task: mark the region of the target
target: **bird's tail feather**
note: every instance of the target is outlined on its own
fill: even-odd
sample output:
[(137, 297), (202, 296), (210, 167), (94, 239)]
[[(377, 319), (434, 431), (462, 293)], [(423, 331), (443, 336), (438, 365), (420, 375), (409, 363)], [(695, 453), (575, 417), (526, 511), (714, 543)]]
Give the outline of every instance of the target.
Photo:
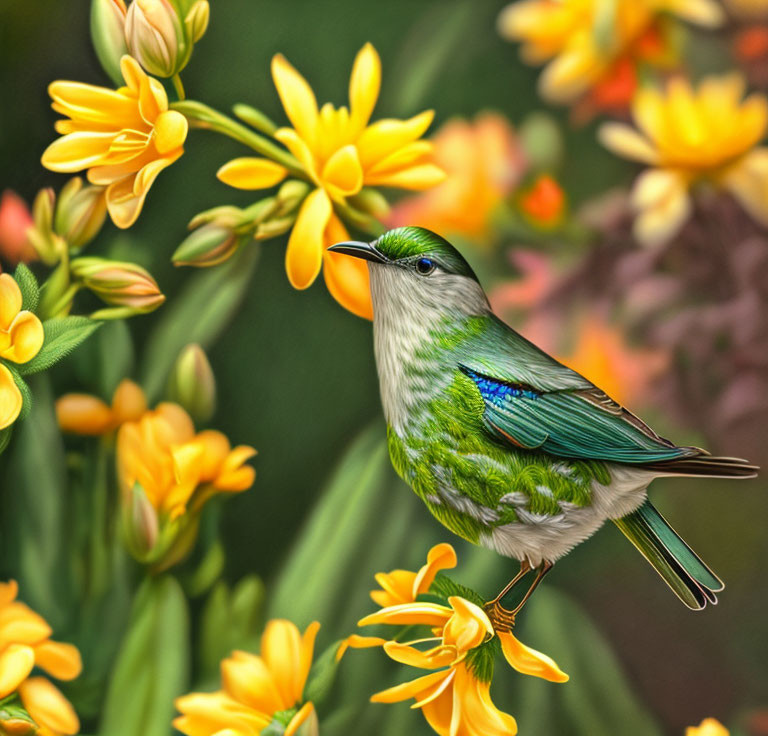
[(701, 454), (690, 457), (685, 457), (645, 464), (644, 468), (655, 471), (661, 475), (670, 476), (692, 476), (722, 478), (752, 478), (756, 476), (759, 468), (740, 458), (712, 456), (707, 454)]
[(717, 603), (716, 593), (724, 589), (724, 584), (672, 528), (647, 499), (642, 506), (629, 515), (613, 521), (624, 534), (652, 565), (657, 572), (685, 605), (694, 610), (704, 609), (708, 601), (713, 604)]

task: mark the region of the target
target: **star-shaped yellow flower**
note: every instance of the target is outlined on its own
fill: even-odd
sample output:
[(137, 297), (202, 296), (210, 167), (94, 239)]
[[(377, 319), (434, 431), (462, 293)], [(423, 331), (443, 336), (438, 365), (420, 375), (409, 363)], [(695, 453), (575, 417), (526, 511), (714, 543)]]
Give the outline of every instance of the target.
[[(286, 269), (291, 285), (301, 290), (312, 284), (323, 267), (328, 288), (336, 299), (353, 313), (369, 318), (373, 315), (368, 290), (367, 264), (326, 252), (326, 248), (346, 232), (333, 211), (333, 202), (343, 203), (347, 198), (360, 193), (364, 186), (381, 186), (411, 189), (426, 189), (442, 181), (445, 173), (431, 161), (432, 143), (420, 139), (432, 122), (433, 112), (426, 111), (407, 120), (385, 119), (368, 125), (379, 94), (381, 75), (381, 61), (373, 46), (367, 43), (355, 58), (349, 86), (349, 107), (335, 108), (330, 102), (319, 108), (313, 91), (302, 75), (280, 54), (272, 59), (272, 77), (292, 127), (281, 128), (274, 134), (292, 153), (316, 188), (303, 201), (290, 237), (286, 257)], [(240, 158), (229, 162), (218, 171), (219, 179), (232, 186), (244, 189), (258, 189), (274, 186), (288, 174), (287, 170), (275, 162), (260, 158)]]
[(188, 129), (187, 119), (178, 112), (169, 109), (168, 98), (161, 83), (144, 72), (137, 61), (128, 55), (121, 59), (121, 70), (126, 85), (116, 90), (70, 81), (55, 81), (48, 87), (53, 109), (69, 118), (56, 122), (56, 130), (63, 136), (48, 146), (41, 159), (45, 167), (58, 172), (74, 172), (87, 169), (88, 180), (93, 184), (105, 186), (107, 209), (114, 223), (121, 228), (131, 227), (140, 214), (146, 196), (157, 175), (181, 156)]
[(687, 79), (678, 78), (671, 79), (664, 90), (647, 87), (637, 93), (632, 110), (637, 129), (621, 123), (605, 123), (600, 130), (601, 142), (617, 154), (647, 164), (651, 167), (640, 175), (635, 183), (632, 195), (633, 206), (638, 213), (635, 222), (635, 235), (641, 243), (649, 245), (663, 244), (673, 237), (689, 217), (692, 207), (689, 191), (693, 184), (704, 181), (730, 192), (753, 218), (768, 226), (768, 147), (759, 145), (768, 131), (768, 97), (755, 92), (743, 100), (745, 82), (738, 73), (725, 76), (705, 78), (695, 90)]

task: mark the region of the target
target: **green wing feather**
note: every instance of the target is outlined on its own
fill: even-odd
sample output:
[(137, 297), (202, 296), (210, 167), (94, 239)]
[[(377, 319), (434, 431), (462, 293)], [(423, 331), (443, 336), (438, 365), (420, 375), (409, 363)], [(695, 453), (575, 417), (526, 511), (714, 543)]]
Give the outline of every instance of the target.
[(485, 402), (485, 423), (490, 432), (515, 446), (543, 451), (555, 456), (643, 464), (699, 455), (703, 452), (697, 448), (677, 446), (658, 435), (639, 419), (622, 407), (582, 376), (558, 362), (493, 316), (479, 318), (486, 322), (482, 330), (468, 330), (469, 337), (457, 345), (458, 367), (475, 381)]

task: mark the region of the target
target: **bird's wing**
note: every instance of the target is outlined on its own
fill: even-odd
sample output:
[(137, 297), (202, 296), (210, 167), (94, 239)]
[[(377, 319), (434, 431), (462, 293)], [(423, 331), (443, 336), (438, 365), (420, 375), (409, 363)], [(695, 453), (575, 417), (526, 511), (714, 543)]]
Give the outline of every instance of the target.
[(635, 464), (649, 463), (702, 454), (698, 448), (680, 447), (661, 437), (643, 422), (578, 373), (561, 364), (494, 317), (488, 317), (486, 328), (464, 342), (457, 358), (458, 368), (473, 381), (484, 401), (484, 420), (487, 428), (493, 435), (518, 447), (540, 451), (566, 458), (595, 459)]

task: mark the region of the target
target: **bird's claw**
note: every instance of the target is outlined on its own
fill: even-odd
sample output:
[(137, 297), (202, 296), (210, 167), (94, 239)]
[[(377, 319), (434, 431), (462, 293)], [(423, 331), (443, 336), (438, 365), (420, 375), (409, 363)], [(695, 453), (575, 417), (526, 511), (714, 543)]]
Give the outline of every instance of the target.
[(507, 609), (502, 606), (498, 600), (494, 600), (485, 604), (483, 608), (489, 619), (495, 631), (507, 633), (511, 632), (515, 623), (515, 612)]

